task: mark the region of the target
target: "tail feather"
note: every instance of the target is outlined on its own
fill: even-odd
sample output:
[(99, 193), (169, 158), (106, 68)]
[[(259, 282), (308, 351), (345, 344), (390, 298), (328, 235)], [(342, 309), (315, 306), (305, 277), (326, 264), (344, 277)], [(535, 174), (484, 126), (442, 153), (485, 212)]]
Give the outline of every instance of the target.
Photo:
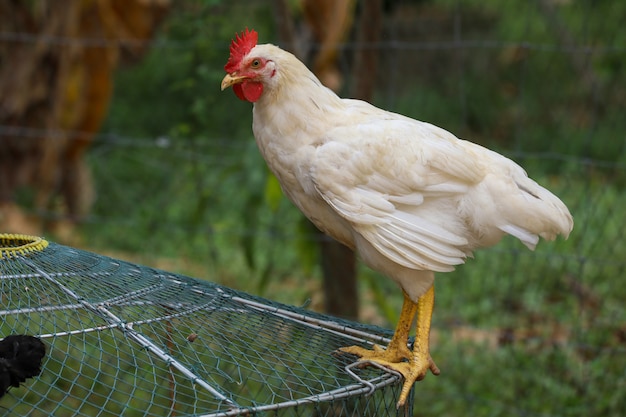
[(527, 230), (515, 225), (507, 224), (498, 228), (506, 233), (515, 237), (520, 240), (523, 244), (531, 250), (534, 250), (540, 238), (535, 234), (532, 233)]
[(517, 178), (516, 183), (521, 193), (507, 201), (507, 224), (498, 228), (503, 231), (516, 237), (532, 250), (538, 242), (539, 236), (547, 240), (554, 240), (559, 234), (567, 239), (573, 227), (573, 218), (564, 203), (552, 193), (526, 176), (524, 179)]

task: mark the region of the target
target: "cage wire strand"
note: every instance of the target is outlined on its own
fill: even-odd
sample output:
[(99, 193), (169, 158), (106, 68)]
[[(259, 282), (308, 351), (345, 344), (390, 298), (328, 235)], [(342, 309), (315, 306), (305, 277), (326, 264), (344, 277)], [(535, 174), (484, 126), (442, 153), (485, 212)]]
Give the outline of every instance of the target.
[[(377, 416), (395, 402), (401, 375), (373, 365), (365, 369), (351, 357), (332, 355), (337, 347), (355, 343), (365, 345), (388, 343), (389, 330), (361, 325), (261, 299), (225, 287), (67, 247), (51, 242), (44, 248), (0, 259), (0, 282), (5, 303), (0, 311), (2, 335), (22, 332), (37, 336), (47, 344), (49, 351), (40, 376), (13, 390), (0, 403), (8, 412), (17, 414), (28, 408), (30, 415), (66, 415), (71, 408), (75, 415), (112, 415), (113, 410), (138, 409), (142, 403), (149, 409), (162, 410), (159, 414), (215, 417), (273, 413), (296, 416), (338, 408), (351, 415)], [(133, 404), (133, 397), (144, 397), (150, 400), (136, 400)]]

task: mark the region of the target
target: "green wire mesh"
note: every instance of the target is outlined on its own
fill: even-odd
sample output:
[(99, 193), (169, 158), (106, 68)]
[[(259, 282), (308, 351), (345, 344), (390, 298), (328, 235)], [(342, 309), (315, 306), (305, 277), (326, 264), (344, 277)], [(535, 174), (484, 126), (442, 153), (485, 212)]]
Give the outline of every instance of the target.
[(240, 415), (313, 416), (394, 416), (407, 411), (395, 408), (400, 388), (400, 375), (375, 367), (360, 368), (353, 365), (354, 357), (332, 355), (337, 348), (354, 344), (388, 343), (389, 331), (333, 318), (298, 308), (282, 305), (214, 284), (118, 260), (22, 235), (0, 235), (1, 335), (24, 334), (38, 336), (46, 344), (47, 352), (40, 375), (9, 391), (0, 401), (0, 414), (23, 416), (232, 416)]

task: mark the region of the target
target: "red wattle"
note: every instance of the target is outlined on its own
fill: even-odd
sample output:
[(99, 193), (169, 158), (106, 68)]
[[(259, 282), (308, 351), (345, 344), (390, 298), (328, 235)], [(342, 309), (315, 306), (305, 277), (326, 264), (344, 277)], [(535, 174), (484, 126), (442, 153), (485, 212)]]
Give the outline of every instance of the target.
[(240, 84), (237, 84), (233, 85), (233, 90), (236, 95), (239, 99), (243, 101), (247, 101), (243, 91), (242, 85)]
[(239, 85), (241, 85), (241, 92), (243, 96), (243, 99), (253, 103), (259, 99), (262, 94), (263, 90), (263, 84), (259, 82), (245, 81)]

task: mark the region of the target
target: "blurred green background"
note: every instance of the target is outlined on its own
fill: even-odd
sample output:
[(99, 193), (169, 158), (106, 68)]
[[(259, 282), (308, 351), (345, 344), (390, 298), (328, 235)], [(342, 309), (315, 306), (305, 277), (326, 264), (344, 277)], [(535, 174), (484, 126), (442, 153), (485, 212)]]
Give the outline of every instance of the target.
[[(443, 375), (427, 378), (416, 386), (415, 416), (621, 416), (626, 414), (626, 292), (625, 196), (626, 172), (626, 30), (626, 3), (618, 0), (587, 1), (581, 0), (390, 0), (383, 2), (380, 42), (360, 45), (352, 29), (340, 45), (337, 64), (344, 75), (343, 96), (350, 95), (351, 74), (370, 71), (369, 67), (356, 68), (352, 53), (361, 46), (378, 51), (373, 102), (380, 107), (439, 125), (461, 137), (487, 146), (521, 163), (532, 177), (557, 194), (569, 206), (576, 223), (568, 241), (541, 242), (534, 253), (508, 237), (496, 247), (482, 251), (455, 272), (439, 276), (431, 348)], [(262, 42), (280, 43), (276, 2), (232, 0), (181, 0), (172, 4), (141, 58), (115, 72), (113, 95), (105, 122), (84, 157), (93, 181), (94, 203), (88, 215), (76, 227), (48, 230), (49, 237), (98, 252), (216, 282), (285, 303), (322, 310), (321, 272), (318, 264), (317, 239), (295, 208), (284, 198), (257, 151), (251, 131), (251, 105), (219, 89), (231, 37), (245, 27), (256, 28)], [(367, 269), (359, 268), (360, 320), (390, 328), (395, 324), (401, 302), (401, 292), (388, 280)], [(26, 187), (16, 191), (15, 202), (35, 215), (36, 193)], [(304, 25), (299, 1), (286, 2), (298, 29)], [(356, 2), (356, 21), (362, 4)]]

